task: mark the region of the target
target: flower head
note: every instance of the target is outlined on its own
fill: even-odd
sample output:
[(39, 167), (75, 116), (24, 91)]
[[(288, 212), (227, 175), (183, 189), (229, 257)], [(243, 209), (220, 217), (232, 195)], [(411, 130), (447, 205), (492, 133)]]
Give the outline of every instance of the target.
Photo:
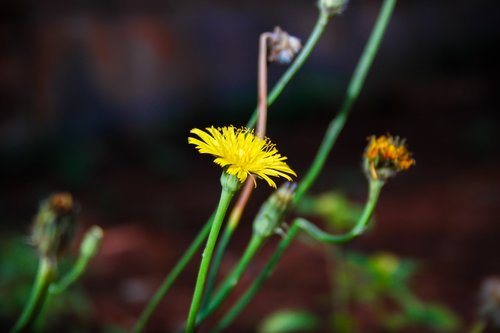
[(400, 171), (406, 170), (415, 164), (415, 160), (411, 158), (411, 154), (406, 148), (404, 140), (402, 140), (398, 137), (393, 137), (389, 135), (384, 135), (377, 137), (373, 136), (369, 137), (369, 143), (365, 152), (365, 170), (370, 178), (377, 180), (378, 179), (386, 180)]
[(207, 127), (205, 131), (196, 128), (189, 131), (200, 138), (188, 137), (188, 143), (196, 145), (200, 153), (206, 153), (216, 156), (214, 162), (224, 168), (227, 173), (236, 176), (242, 184), (250, 174), (255, 184), (255, 176), (265, 179), (271, 187), (276, 188), (276, 185), (270, 177), (283, 177), (291, 181), (290, 175), (296, 176), (295, 172), (284, 162), (287, 158), (279, 154), (274, 144), (272, 144), (268, 138), (262, 139), (254, 135), (253, 131), (246, 128), (237, 129), (233, 126), (219, 128), (211, 127)]

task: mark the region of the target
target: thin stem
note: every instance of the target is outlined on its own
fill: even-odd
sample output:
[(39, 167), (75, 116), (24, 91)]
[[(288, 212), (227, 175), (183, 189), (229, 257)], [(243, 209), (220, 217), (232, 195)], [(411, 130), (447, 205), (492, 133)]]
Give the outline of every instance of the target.
[(205, 248), (203, 252), (202, 258), (191, 304), (187, 321), (185, 333), (190, 333), (194, 332), (196, 322), (196, 318), (200, 307), (203, 295), (205, 283), (209, 267), (219, 232), (221, 227), (227, 210), (233, 196), (235, 192), (223, 185), (220, 199), (211, 228)]
[[(237, 201), (231, 212), (224, 230), (216, 249), (207, 279), (204, 298), (203, 299), (201, 309), (204, 310), (208, 304), (212, 296), (220, 266), (225, 252), (231, 238), (239, 223), (243, 211), (249, 198), (253, 188), (253, 182), (248, 180), (245, 184), (243, 189), (239, 196)], [(250, 185), (251, 189), (247, 190)]]
[(255, 255), (261, 247), (265, 239), (265, 238), (259, 236), (253, 235), (242, 257), (237, 265), (225, 280), (220, 288), (211, 300), (207, 309), (201, 311), (197, 319), (197, 327), (203, 321), (217, 310), (230, 293), (236, 286), (248, 266)]
[(279, 243), (277, 249), (269, 260), (263, 270), (237, 302), (224, 316), (212, 332), (219, 332), (228, 327), (232, 322), (246, 306), (257, 292), (259, 291), (263, 284), (272, 273), (284, 252), (299, 231), (302, 230), (318, 241), (330, 244), (337, 244), (345, 242), (354, 238), (362, 234), (371, 219), (379, 197), (383, 182), (379, 181), (370, 181), (370, 186), (369, 195), (363, 212), (354, 227), (347, 233), (343, 235), (331, 235), (321, 230), (311, 223), (304, 219), (300, 218), (296, 219), (289, 230), (287, 234)]
[(287, 235), (280, 242), (276, 250), (262, 271), (245, 293), (241, 296), (236, 304), (231, 307), (231, 308), (212, 331), (213, 333), (220, 332), (229, 326), (233, 321), (242, 311), (260, 289), (263, 284), (271, 274), (281, 257), (283, 253), (293, 240), (300, 229), (298, 224), (294, 223), (288, 231)]
[(267, 44), (268, 40), (270, 37), (270, 33), (267, 32), (260, 35), (259, 44), (258, 69), (258, 122), (256, 135), (263, 140), (266, 131), (267, 117), (267, 53), (268, 55)]
[(54, 279), (56, 274), (55, 271), (55, 265), (52, 259), (44, 257), (40, 259), (37, 274), (30, 298), (24, 309), (24, 310), (11, 332), (12, 333), (26, 332), (30, 330), (30, 328), (36, 319), (39, 313), (42, 309), (47, 296), (50, 284)]
[(370, 221), (379, 198), (380, 192), (385, 182), (378, 180), (371, 180), (369, 183), (369, 195), (363, 211), (357, 222), (350, 231), (342, 235), (332, 235), (321, 230), (313, 224), (304, 219), (297, 219), (296, 223), (300, 224), (301, 229), (305, 231), (311, 237), (320, 242), (331, 244), (339, 244), (347, 242), (364, 233)]
[(207, 237), (210, 231), (214, 217), (214, 215), (212, 215), (185, 252), (164, 280), (141, 314), (131, 332), (134, 333), (139, 333), (143, 331), (147, 323), (154, 312), (173, 284), (192, 258), (193, 256), (199, 249)]
[(315, 181), (320, 173), (331, 150), (346, 122), (348, 116), (354, 103), (358, 97), (368, 72), (376, 55), (389, 22), (397, 0), (384, 0), (376, 22), (351, 79), (346, 94), (344, 101), (338, 114), (330, 123), (316, 156), (310, 168), (298, 186), (293, 202), (298, 203)]
[[(302, 66), (311, 53), (322, 34), (329, 20), (329, 15), (326, 13), (321, 11), (312, 32), (308, 38), (301, 51), (292, 64), (288, 68), (271, 90), (267, 98), (267, 104), (268, 106), (272, 105), (282, 92), (288, 83)], [(253, 128), (257, 122), (258, 112), (258, 108), (256, 108), (247, 123), (246, 127)]]

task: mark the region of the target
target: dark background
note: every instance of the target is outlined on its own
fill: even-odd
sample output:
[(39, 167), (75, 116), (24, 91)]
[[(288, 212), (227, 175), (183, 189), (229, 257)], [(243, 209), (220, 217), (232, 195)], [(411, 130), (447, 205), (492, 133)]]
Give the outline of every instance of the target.
[[(60, 1), (3, 3), (0, 8), (0, 214), (2, 235), (6, 238), (27, 233), (39, 200), (56, 190), (70, 190), (82, 205), (81, 229), (97, 223), (107, 231), (102, 250), (83, 283), (94, 307), (94, 330), (105, 325), (131, 326), (149, 296), (210, 213), (218, 198), (220, 170), (186, 143), (190, 128), (245, 124), (256, 103), (257, 42), (259, 34), (278, 25), (305, 41), (318, 15), (313, 1), (217, 1), (89, 1), (79, 7)], [(355, 241), (352, 247), (369, 253), (383, 250), (419, 260), (424, 264), (414, 287), (424, 299), (438, 300), (453, 309), (468, 326), (477, 315), (479, 286), (484, 278), (500, 274), (498, 257), (500, 229), (499, 88), (499, 8), (496, 1), (420, 1), (399, 1), (379, 53), (361, 95), (313, 193), (336, 188), (360, 203), (365, 196), (365, 181), (359, 166), (367, 135), (390, 133), (406, 137), (418, 165), (386, 186), (377, 211), (378, 225), (371, 234)], [(268, 133), (300, 177), (306, 171), (330, 119), (335, 115), (350, 77), (378, 11), (380, 1), (352, 0), (345, 14), (332, 20), (313, 54), (270, 111)], [(309, 308), (319, 313), (328, 311), (315, 300), (328, 289), (323, 252), (296, 244), (292, 246), (273, 278), (239, 322), (238, 331), (251, 330), (257, 320), (273, 311), (285, 307)], [(158, 330), (171, 331), (186, 317), (197, 264), (191, 265), (152, 322)], [(228, 271), (247, 242), (252, 214), (247, 216), (222, 268)], [(255, 211), (270, 190), (261, 181), (248, 210)], [(271, 85), (285, 68), (274, 64), (270, 68)], [(265, 254), (255, 262), (254, 275), (265, 261)]]

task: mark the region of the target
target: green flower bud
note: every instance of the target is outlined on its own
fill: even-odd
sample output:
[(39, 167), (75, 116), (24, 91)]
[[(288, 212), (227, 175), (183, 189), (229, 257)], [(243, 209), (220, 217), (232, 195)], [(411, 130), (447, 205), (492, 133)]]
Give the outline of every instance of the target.
[(286, 182), (286, 183), (273, 193), (264, 203), (258, 213), (253, 223), (253, 232), (257, 235), (266, 238), (275, 233), (282, 221), (283, 216), (287, 209), (293, 198), (296, 185), (295, 183)]
[(319, 0), (318, 2), (318, 6), (320, 10), (325, 12), (326, 13), (331, 16), (336, 15), (342, 14), (345, 9), (346, 9), (348, 2), (348, 0)]
[(80, 248), (80, 252), (83, 257), (90, 258), (94, 257), (97, 253), (100, 247), (104, 233), (102, 229), (98, 226), (92, 226), (86, 233), (83, 240), (82, 240)]

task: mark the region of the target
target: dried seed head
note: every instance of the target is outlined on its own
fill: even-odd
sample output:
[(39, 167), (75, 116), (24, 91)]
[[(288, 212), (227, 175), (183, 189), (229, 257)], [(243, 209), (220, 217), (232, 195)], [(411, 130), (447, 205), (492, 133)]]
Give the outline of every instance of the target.
[(268, 42), (268, 60), (270, 63), (275, 62), (282, 64), (289, 64), (299, 52), (302, 46), (300, 40), (295, 37), (290, 35), (279, 27), (275, 27), (274, 31), (270, 35)]

